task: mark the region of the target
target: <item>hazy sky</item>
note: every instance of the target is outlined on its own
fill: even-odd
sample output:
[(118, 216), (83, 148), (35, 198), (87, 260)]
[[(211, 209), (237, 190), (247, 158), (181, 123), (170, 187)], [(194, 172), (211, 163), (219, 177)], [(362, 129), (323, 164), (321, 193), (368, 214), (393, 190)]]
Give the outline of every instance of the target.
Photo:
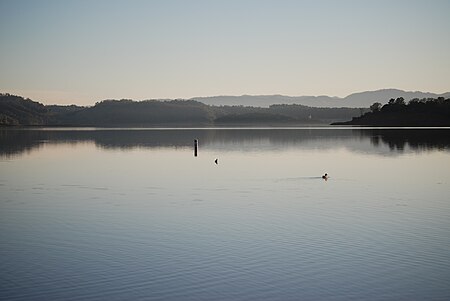
[(386, 0), (324, 1), (204, 0), (118, 1), (106, 0), (48, 1), (0, 0), (0, 91), (22, 95), (46, 103), (61, 103), (92, 104), (102, 99), (115, 98), (149, 99), (154, 98), (188, 98), (197, 96), (257, 94), (312, 95), (345, 96), (353, 92), (386, 88), (426, 91), (440, 93), (450, 91), (450, 0), (442, 1)]

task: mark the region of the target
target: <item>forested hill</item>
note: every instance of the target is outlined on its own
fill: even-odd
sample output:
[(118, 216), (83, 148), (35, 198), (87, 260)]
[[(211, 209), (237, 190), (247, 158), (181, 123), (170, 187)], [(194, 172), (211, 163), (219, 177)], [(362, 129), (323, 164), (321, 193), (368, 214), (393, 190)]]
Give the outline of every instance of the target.
[(345, 122), (337, 122), (336, 125), (357, 125), (380, 126), (450, 126), (450, 98), (445, 99), (444, 97), (435, 98), (413, 99), (407, 103), (405, 101), (402, 97), (395, 99), (390, 99), (386, 105), (382, 106), (381, 103), (375, 103), (370, 107), (371, 111), (359, 117), (354, 117), (351, 121)]
[(19, 96), (12, 95), (6, 94), (0, 94), (0, 125), (39, 125), (44, 124), (48, 122), (48, 109), (42, 104), (33, 101), (29, 99), (25, 99)]
[(209, 126), (222, 125), (226, 126), (241, 125), (291, 125), (314, 124), (328, 124), (332, 122), (348, 120), (363, 113), (369, 109), (349, 108), (316, 108), (299, 105), (273, 105), (268, 108), (237, 106), (211, 106), (192, 100), (182, 100), (160, 101), (153, 100), (143, 101), (121, 100), (105, 100), (97, 103), (92, 107), (45, 105), (22, 97), (8, 94), (0, 94), (0, 125), (38, 125), (61, 126), (100, 126), (115, 127), (172, 126)]

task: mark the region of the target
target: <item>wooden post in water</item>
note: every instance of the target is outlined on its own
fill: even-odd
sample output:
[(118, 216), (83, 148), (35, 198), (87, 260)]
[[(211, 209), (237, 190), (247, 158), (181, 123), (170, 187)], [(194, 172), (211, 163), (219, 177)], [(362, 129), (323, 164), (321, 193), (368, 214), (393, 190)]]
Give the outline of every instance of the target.
[(195, 139), (194, 142), (194, 157), (197, 157), (198, 153), (198, 139)]

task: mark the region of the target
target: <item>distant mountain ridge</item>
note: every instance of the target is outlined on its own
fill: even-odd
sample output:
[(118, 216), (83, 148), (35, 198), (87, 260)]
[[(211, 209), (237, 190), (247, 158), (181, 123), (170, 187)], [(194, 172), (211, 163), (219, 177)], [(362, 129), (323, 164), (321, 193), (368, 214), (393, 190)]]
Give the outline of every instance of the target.
[(273, 95), (252, 95), (230, 96), (195, 97), (190, 100), (195, 100), (205, 104), (218, 106), (225, 105), (236, 105), (260, 107), (268, 107), (274, 104), (297, 104), (312, 107), (337, 107), (360, 108), (367, 108), (375, 102), (379, 102), (384, 105), (392, 98), (397, 98), (402, 97), (407, 101), (416, 98), (420, 99), (427, 98), (437, 98), (439, 97), (450, 98), (450, 92), (439, 94), (429, 92), (413, 91), (407, 91), (396, 89), (380, 89), (382, 90), (358, 92), (351, 94), (343, 98), (326, 96), (295, 96)]

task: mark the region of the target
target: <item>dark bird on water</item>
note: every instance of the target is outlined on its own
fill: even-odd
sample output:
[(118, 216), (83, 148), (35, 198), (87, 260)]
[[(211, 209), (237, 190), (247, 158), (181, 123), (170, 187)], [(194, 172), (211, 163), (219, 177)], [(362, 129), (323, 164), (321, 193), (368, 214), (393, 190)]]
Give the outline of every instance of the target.
[(218, 159), (216, 158), (214, 162), (216, 163), (214, 164), (218, 164)]

